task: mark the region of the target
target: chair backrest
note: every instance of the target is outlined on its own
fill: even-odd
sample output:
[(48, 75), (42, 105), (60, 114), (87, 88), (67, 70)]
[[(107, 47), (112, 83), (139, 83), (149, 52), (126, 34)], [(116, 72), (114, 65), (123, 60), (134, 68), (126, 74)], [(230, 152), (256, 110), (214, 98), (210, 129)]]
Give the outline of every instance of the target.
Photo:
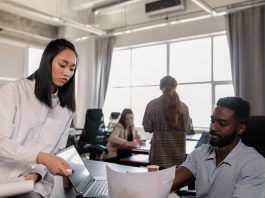
[(96, 138), (99, 132), (99, 128), (103, 126), (104, 128), (104, 124), (103, 115), (102, 109), (88, 109), (86, 113), (85, 125), (79, 140), (80, 143), (89, 143), (93, 144), (96, 143)]
[(245, 132), (241, 137), (242, 142), (248, 146), (254, 147), (259, 153), (265, 157), (265, 116), (251, 116), (248, 122), (248, 124), (247, 128)]
[(90, 127), (91, 122), (96, 123), (102, 123), (103, 121), (103, 114), (102, 109), (88, 109), (86, 113), (85, 125), (84, 126), (85, 129)]
[(202, 134), (195, 147), (196, 148), (197, 148), (204, 144), (210, 144), (210, 139), (209, 132), (202, 132)]
[(109, 120), (109, 122), (108, 126), (107, 131), (110, 132), (112, 131), (114, 127), (117, 123), (120, 117), (120, 112), (111, 112)]

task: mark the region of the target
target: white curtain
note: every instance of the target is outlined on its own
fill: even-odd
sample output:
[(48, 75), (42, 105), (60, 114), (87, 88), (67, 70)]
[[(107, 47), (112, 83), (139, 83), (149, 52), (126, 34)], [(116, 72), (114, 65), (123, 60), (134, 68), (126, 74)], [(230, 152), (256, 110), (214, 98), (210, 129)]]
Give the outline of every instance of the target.
[(251, 109), (252, 115), (265, 115), (265, 6), (261, 6), (259, 7), (255, 7), (228, 14), (227, 18), (227, 32), (230, 52), (232, 71), (233, 82), (235, 90), (235, 94), (249, 101), (251, 105)]
[(99, 38), (95, 40), (95, 56), (96, 64), (95, 81), (96, 79), (95, 88), (95, 107), (100, 108), (101, 108), (102, 110), (105, 99), (108, 83), (110, 71), (111, 62), (112, 54), (113, 49), (114, 37), (107, 37), (103, 38)]

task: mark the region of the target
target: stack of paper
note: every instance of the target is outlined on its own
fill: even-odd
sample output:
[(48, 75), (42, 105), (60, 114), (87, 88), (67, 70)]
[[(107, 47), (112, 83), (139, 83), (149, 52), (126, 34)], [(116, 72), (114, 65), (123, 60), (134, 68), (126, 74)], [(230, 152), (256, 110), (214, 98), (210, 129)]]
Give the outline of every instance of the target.
[(17, 178), (13, 178), (4, 180), (0, 180), (0, 197), (7, 197), (16, 195), (21, 194), (22, 194), (33, 191), (34, 187), (34, 185), (33, 180), (24, 180), (24, 177), (19, 177)]
[(126, 173), (117, 171), (112, 168), (111, 169), (111, 165), (107, 165), (107, 177), (109, 190), (109, 194), (110, 198), (119, 198), (123, 197), (130, 198), (150, 198), (148, 197), (157, 198), (167, 198), (170, 192), (173, 182), (175, 175), (175, 166), (170, 168), (159, 171), (154, 172), (136, 173)]

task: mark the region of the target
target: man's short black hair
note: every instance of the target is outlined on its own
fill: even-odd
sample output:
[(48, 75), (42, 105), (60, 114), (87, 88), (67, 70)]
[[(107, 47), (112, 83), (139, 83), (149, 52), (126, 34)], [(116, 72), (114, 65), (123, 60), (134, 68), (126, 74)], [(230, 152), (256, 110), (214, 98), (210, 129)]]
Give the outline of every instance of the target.
[(241, 121), (246, 122), (248, 119), (250, 115), (250, 104), (248, 101), (241, 99), (243, 98), (237, 97), (223, 97), (225, 98), (220, 98), (217, 103), (217, 106), (225, 107), (229, 109), (234, 111), (235, 113), (235, 119)]

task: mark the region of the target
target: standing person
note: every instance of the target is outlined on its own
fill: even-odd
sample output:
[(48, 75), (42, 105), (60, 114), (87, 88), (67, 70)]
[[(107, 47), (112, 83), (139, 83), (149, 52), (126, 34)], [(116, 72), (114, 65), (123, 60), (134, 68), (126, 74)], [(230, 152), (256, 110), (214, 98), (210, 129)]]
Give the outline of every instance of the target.
[(131, 109), (124, 109), (121, 114), (121, 116), (118, 122), (111, 133), (107, 146), (108, 152), (108, 157), (106, 157), (111, 159), (108, 161), (115, 161), (117, 157), (125, 157), (131, 154), (128, 152), (119, 153), (120, 155), (118, 156), (117, 148), (114, 147), (117, 146), (126, 146), (137, 147), (135, 146), (144, 144), (144, 142), (140, 140), (140, 136), (137, 130), (135, 129), (134, 124), (134, 115)]
[(176, 165), (177, 166), (181, 164), (185, 159), (186, 155), (186, 134), (191, 128), (191, 120), (189, 116), (189, 111), (187, 106), (180, 100), (176, 90), (177, 85), (177, 81), (172, 77), (168, 75), (160, 80), (160, 90), (162, 91), (162, 95), (158, 98), (154, 99), (147, 104), (142, 123), (145, 131), (148, 132), (152, 132), (153, 134), (149, 156), (149, 160), (150, 164), (158, 165), (162, 168), (165, 168)]
[(70, 176), (71, 174), (65, 169), (71, 169), (70, 165), (66, 163), (63, 159), (53, 155), (59, 150), (64, 148), (66, 144), (68, 136), (68, 130), (76, 108), (75, 99), (75, 77), (74, 79), (77, 63), (77, 53), (75, 48), (72, 43), (64, 39), (57, 39), (50, 42), (46, 47), (43, 53), (38, 70), (26, 79), (22, 79), (11, 82), (4, 85), (0, 88), (0, 156), (0, 171), (1, 179), (5, 178), (7, 179), (22, 176), (27, 180), (35, 181), (34, 192), (24, 195), (24, 197), (49, 197), (53, 187), (53, 177), (51, 174), (55, 175)]
[(196, 185), (196, 198), (209, 198), (216, 197), (229, 198), (233, 197), (242, 198), (265, 198), (265, 158), (257, 152), (254, 148), (248, 147), (240, 141), (240, 136), (245, 132), (250, 112), (250, 104), (246, 101), (238, 97), (226, 97), (218, 100), (217, 105), (211, 117), (210, 132), (210, 145), (203, 145), (189, 154), (185, 162), (176, 170), (175, 179), (172, 188), (173, 190), (177, 189), (195, 179)]

